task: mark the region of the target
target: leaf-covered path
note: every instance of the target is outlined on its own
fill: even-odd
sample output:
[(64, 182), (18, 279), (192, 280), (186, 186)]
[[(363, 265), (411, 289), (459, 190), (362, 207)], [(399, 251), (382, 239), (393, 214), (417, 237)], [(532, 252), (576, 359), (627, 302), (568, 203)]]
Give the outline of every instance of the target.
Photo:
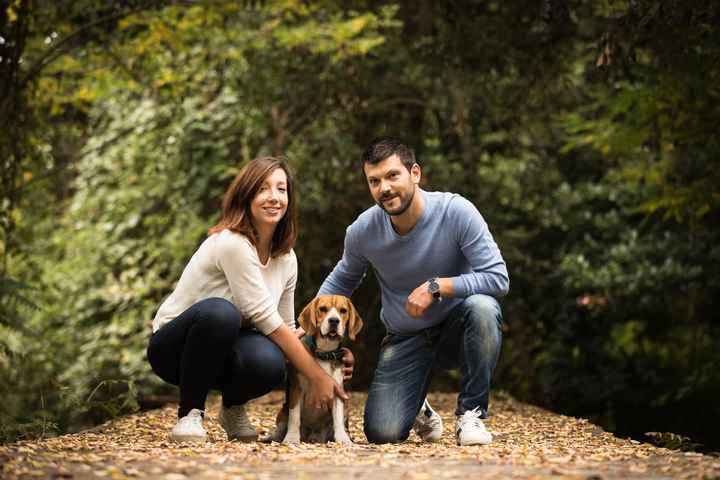
[[(350, 405), (350, 433), (356, 444), (349, 447), (304, 444), (294, 445), (228, 442), (215, 419), (218, 403), (212, 401), (205, 423), (212, 440), (204, 445), (177, 445), (167, 441), (167, 432), (174, 422), (175, 406), (124, 417), (89, 431), (40, 441), (27, 441), (0, 446), (3, 478), (109, 478), (113, 479), (146, 477), (170, 480), (223, 478), (234, 479), (307, 478), (321, 477), (325, 480), (360, 478), (448, 479), (521, 478), (531, 479), (550, 478), (606, 479), (623, 478), (720, 478), (720, 458), (691, 453), (676, 452), (615, 437), (584, 420), (557, 415), (503, 396), (493, 399), (492, 416), (486, 423), (496, 438), (491, 446), (458, 447), (454, 442), (454, 394), (431, 394), (430, 399), (445, 421), (445, 432), (442, 442), (435, 444), (420, 443), (414, 434), (402, 445), (368, 445), (362, 432), (362, 407), (366, 395), (355, 392)], [(271, 431), (282, 398), (278, 391), (251, 404), (249, 414), (262, 434)]]

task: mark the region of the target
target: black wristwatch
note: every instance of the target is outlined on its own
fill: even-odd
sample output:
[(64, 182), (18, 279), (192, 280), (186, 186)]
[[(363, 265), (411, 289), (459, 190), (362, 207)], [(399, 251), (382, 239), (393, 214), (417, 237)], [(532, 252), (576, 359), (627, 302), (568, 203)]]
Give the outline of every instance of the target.
[(437, 277), (434, 277), (428, 280), (428, 291), (432, 294), (434, 301), (441, 301), (442, 297), (440, 293), (440, 286), (437, 280)]

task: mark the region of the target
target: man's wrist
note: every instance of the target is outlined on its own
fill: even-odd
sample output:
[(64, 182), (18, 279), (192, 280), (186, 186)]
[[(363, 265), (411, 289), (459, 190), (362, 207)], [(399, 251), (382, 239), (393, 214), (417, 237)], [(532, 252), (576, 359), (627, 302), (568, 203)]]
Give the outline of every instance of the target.
[(450, 298), (454, 297), (454, 293), (453, 280), (452, 278), (438, 278), (437, 280), (440, 286), (440, 293), (443, 298)]
[(427, 281), (428, 285), (428, 291), (431, 295), (434, 301), (441, 301), (442, 297), (440, 289), (440, 285), (437, 277), (433, 277)]

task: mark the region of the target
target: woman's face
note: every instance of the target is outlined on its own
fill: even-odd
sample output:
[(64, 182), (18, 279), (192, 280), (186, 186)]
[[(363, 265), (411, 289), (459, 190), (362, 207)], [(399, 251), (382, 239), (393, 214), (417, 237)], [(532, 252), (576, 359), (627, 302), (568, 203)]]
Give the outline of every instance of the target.
[(251, 212), (254, 225), (258, 228), (270, 226), (275, 227), (280, 221), (286, 213), (288, 204), (287, 179), (285, 172), (282, 168), (276, 168), (270, 175), (266, 177), (257, 193), (251, 202)]

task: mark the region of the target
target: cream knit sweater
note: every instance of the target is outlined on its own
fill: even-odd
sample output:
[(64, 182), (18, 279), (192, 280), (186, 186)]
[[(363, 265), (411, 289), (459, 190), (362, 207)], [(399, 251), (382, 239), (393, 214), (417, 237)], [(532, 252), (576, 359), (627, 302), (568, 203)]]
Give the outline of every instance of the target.
[(187, 264), (174, 290), (160, 306), (152, 323), (153, 333), (172, 320), (198, 301), (213, 297), (225, 298), (235, 305), (243, 318), (243, 327), (253, 327), (267, 336), (284, 323), (294, 330), (294, 293), (297, 276), (297, 260), (294, 252), (269, 259), (265, 265), (261, 263), (256, 249), (245, 236), (228, 230), (224, 230), (210, 236), (203, 242)]

